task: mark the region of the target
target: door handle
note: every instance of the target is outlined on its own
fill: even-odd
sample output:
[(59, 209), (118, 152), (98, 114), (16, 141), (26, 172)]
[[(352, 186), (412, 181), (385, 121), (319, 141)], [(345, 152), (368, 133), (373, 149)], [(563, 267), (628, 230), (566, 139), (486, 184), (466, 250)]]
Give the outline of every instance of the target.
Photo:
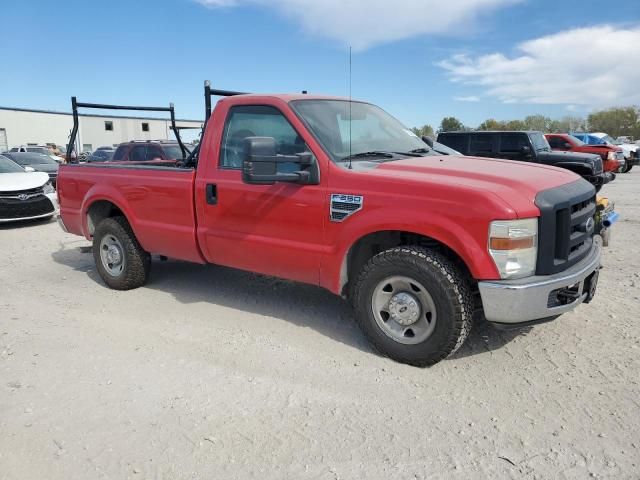
[(217, 185), (213, 184), (207, 184), (206, 187), (206, 200), (208, 204), (212, 205), (216, 205), (217, 203)]

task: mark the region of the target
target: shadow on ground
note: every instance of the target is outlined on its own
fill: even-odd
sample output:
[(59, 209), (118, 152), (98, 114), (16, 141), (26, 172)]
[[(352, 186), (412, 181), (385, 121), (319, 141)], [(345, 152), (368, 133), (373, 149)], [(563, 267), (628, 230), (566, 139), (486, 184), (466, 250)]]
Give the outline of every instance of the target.
[(22, 229), (35, 228), (49, 223), (54, 222), (53, 216), (48, 218), (31, 220), (26, 220), (6, 222), (0, 223), (0, 230), (7, 230)]
[[(368, 353), (374, 352), (355, 323), (351, 310), (346, 301), (321, 288), (214, 265), (200, 265), (177, 261), (160, 261), (154, 257), (150, 279), (144, 288), (158, 290), (169, 294), (182, 304), (207, 303), (240, 310), (254, 314), (268, 316), (284, 320), (301, 327), (311, 328), (330, 338)], [(526, 334), (527, 330), (500, 331), (480, 320), (474, 327), (466, 343), (452, 358), (460, 358), (487, 353), (500, 348), (518, 336)], [(104, 284), (96, 271), (90, 247), (71, 244), (62, 244), (60, 249), (52, 254), (52, 258), (58, 263), (87, 274), (90, 279), (104, 287)]]

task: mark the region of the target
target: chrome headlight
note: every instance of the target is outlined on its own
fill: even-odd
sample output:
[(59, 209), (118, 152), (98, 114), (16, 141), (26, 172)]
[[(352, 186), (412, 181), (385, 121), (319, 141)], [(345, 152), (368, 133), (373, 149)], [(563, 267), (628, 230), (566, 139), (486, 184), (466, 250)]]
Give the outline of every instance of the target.
[(538, 218), (533, 218), (518, 220), (501, 220), (492, 222), (490, 226), (488, 250), (499, 272), (502, 279), (511, 279), (529, 276), (535, 274), (538, 248)]
[(55, 192), (55, 190), (51, 182), (47, 182), (44, 186), (43, 189), (43, 193), (46, 194), (51, 194)]

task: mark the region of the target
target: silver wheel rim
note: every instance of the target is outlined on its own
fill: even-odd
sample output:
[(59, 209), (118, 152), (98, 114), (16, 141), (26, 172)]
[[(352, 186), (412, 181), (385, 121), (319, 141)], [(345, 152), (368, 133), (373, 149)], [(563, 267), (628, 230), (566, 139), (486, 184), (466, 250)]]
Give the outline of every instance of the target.
[(385, 334), (396, 342), (404, 344), (417, 344), (426, 340), (434, 331), (437, 318), (435, 304), (431, 296), (421, 283), (404, 276), (391, 276), (379, 282), (373, 292), (371, 301), (372, 309), (376, 323)]
[(124, 250), (120, 241), (115, 236), (108, 234), (103, 237), (100, 243), (100, 256), (103, 267), (110, 276), (117, 277), (121, 275), (124, 269), (125, 265)]

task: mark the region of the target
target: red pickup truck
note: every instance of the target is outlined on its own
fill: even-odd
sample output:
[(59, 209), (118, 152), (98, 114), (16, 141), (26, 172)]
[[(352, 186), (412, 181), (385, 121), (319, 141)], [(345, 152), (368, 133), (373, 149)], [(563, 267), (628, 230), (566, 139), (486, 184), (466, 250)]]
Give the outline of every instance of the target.
[(614, 173), (620, 171), (625, 165), (624, 153), (622, 149), (611, 145), (601, 144), (594, 145), (584, 143), (579, 139), (569, 134), (544, 134), (553, 150), (586, 153), (591, 153), (600, 155), (603, 161), (603, 171)]
[(372, 104), (338, 98), (307, 95), (260, 95), (211, 90), (211, 94), (223, 96), (206, 122), (200, 148), (174, 167), (138, 164), (93, 164), (61, 166), (58, 184), (62, 228), (92, 241), (96, 266), (104, 282), (114, 290), (141, 287), (149, 278), (152, 253), (197, 263), (218, 264), (316, 285), (349, 299), (365, 335), (380, 352), (400, 362), (421, 366), (432, 365), (459, 349), (470, 331), (474, 310), (481, 308), (487, 320), (503, 327), (547, 321), (594, 298), (602, 250), (594, 237), (595, 192), (593, 186), (568, 170), (518, 162), (437, 154), (392, 116)]

